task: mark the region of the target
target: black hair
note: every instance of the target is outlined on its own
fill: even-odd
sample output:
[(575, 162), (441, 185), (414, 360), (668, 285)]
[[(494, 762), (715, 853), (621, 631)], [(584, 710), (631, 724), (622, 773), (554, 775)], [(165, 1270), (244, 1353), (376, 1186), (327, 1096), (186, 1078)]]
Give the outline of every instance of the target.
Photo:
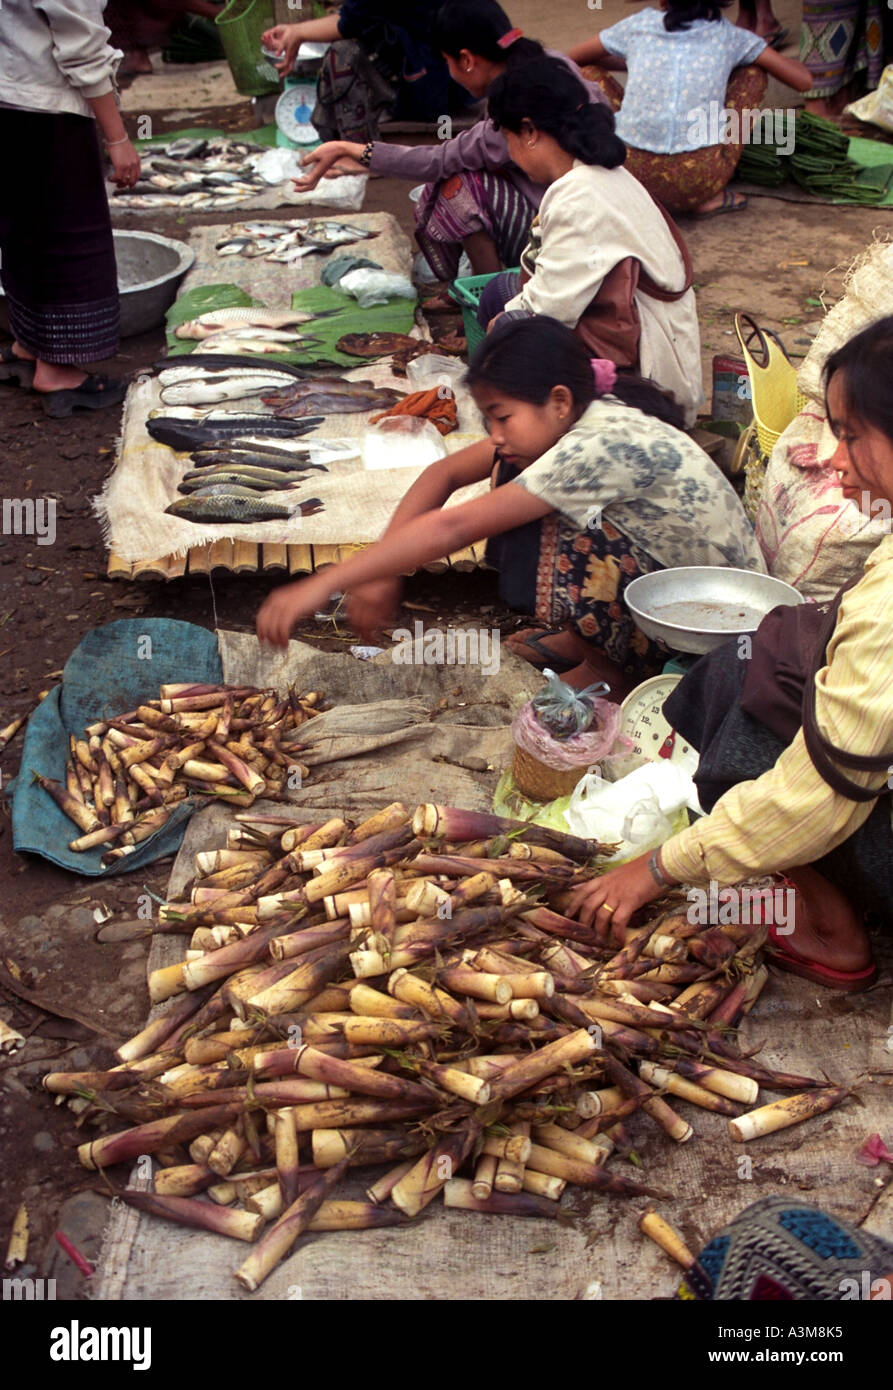
[(615, 131), (614, 114), (606, 104), (589, 102), (589, 95), (580, 78), (563, 61), (543, 55), (512, 67), (498, 77), (487, 93), (488, 115), (497, 129), (502, 127), (516, 134), (520, 132), (524, 118), (529, 120), (535, 128), (553, 136), (564, 151), (587, 164), (611, 169), (622, 165), (626, 157), (626, 147)]
[[(565, 386), (571, 393), (575, 409), (579, 415), (598, 397), (590, 354), (576, 333), (555, 319), (545, 315), (499, 323), (487, 335), (471, 359), (465, 381), (469, 388), (488, 386), (514, 399), (542, 406), (556, 386)], [(634, 407), (676, 428), (683, 428), (684, 412), (674, 398), (651, 381), (622, 369), (609, 394)]]
[(498, 42), (515, 27), (503, 9), (495, 0), (450, 0), (438, 10), (432, 25), (432, 45), (439, 51), (455, 59), (463, 49), (492, 63), (510, 65), (542, 55), (544, 50), (538, 41), (524, 37), (517, 38), (504, 48)]
[(721, 10), (731, 5), (731, 0), (666, 0), (664, 19), (664, 29), (669, 32), (687, 30), (692, 22), (699, 20), (717, 21), (722, 18)]
[(861, 422), (878, 430), (893, 443), (893, 401), (888, 393), (893, 372), (893, 316), (886, 316), (873, 323), (850, 339), (827, 358), (823, 371), (826, 412), (829, 416), (827, 393), (831, 378), (838, 372), (842, 373), (844, 397), (848, 412)]

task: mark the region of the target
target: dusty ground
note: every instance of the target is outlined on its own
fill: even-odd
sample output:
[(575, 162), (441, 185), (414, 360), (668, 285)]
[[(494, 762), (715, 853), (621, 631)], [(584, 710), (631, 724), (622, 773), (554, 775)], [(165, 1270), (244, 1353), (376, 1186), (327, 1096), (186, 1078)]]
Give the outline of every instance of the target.
[[(170, 865), (100, 885), (76, 878), (39, 860), (13, 856), (5, 802), (0, 823), (0, 871), (7, 886), (0, 907), (0, 1014), (30, 1036), (25, 1050), (0, 1062), (0, 1240), (4, 1245), (13, 1214), (20, 1201), (28, 1202), (32, 1226), (31, 1263), (67, 1282), (58, 1290), (75, 1296), (83, 1287), (51, 1239), (60, 1223), (91, 1258), (97, 1253), (101, 1208), (93, 1198), (62, 1206), (89, 1183), (71, 1151), (76, 1139), (68, 1110), (55, 1108), (40, 1087), (40, 1075), (51, 1066), (82, 1069), (107, 1063), (110, 1047), (137, 1029), (145, 1016), (147, 936), (136, 914), (136, 898), (145, 888), (161, 891)], [(213, 627), (215, 608), (220, 626), (248, 628), (272, 580), (224, 575), (181, 581), (162, 588), (150, 582), (125, 586), (105, 579), (106, 552), (89, 504), (112, 465), (119, 412), (78, 414), (69, 421), (50, 421), (30, 394), (4, 387), (0, 420), (0, 475), (3, 497), (56, 497), (58, 534), (54, 546), (39, 546), (27, 537), (0, 534), (0, 726), (31, 707), (88, 629), (122, 616), (165, 614)], [(695, 265), (708, 402), (711, 358), (735, 350), (731, 315), (742, 308), (779, 332), (795, 357), (809, 346), (808, 324), (839, 294), (842, 267), (890, 222), (887, 212), (798, 204), (757, 197), (743, 214), (683, 225)], [(134, 83), (124, 101), (132, 132), (140, 115), (150, 114), (156, 130), (197, 123), (244, 130), (257, 122), (251, 103), (233, 96), (224, 76), (204, 75), (200, 84), (188, 70)], [(406, 597), (443, 615), (460, 618), (487, 608), (489, 622), (516, 623), (496, 601), (493, 577), (480, 573), (441, 580), (424, 575), (409, 585)], [(390, 211), (411, 232), (408, 184), (373, 180), (364, 211)], [(154, 361), (164, 349), (158, 332), (125, 341), (112, 369), (130, 375)], [(567, 32), (549, 39), (557, 46), (585, 37), (593, 17), (582, 5), (560, 3), (552, 7)], [(17, 771), (20, 737), (2, 756), (3, 786)], [(171, 214), (152, 228), (171, 237), (183, 236), (184, 222)], [(610, 0), (598, 27), (624, 11), (619, 0)], [(114, 915), (100, 930), (93, 911), (105, 903)], [(511, 7), (517, 23), (527, 21), (530, 1)], [(119, 217), (115, 225), (145, 229), (146, 221)], [(787, 0), (775, 9), (784, 18), (796, 8)], [(451, 319), (439, 318), (434, 333), (456, 326)], [(39, 999), (45, 1008), (23, 1000), (23, 992)], [(543, 28), (530, 20), (529, 33)]]

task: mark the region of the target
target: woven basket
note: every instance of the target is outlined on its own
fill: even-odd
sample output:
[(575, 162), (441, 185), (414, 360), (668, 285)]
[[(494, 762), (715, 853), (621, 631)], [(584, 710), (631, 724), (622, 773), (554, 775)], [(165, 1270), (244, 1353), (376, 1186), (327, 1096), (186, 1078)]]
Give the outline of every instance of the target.
[(555, 769), (535, 758), (520, 746), (515, 745), (512, 773), (515, 784), (524, 797), (540, 803), (547, 803), (558, 798), (570, 795), (587, 770), (585, 766), (569, 770)]

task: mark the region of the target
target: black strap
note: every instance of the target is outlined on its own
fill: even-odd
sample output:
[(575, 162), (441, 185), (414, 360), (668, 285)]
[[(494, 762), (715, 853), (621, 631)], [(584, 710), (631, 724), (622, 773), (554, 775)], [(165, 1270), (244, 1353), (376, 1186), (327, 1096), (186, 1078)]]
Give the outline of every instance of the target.
[(843, 596), (862, 576), (858, 576), (840, 590), (829, 607), (828, 616), (817, 643), (814, 663), (804, 687), (802, 710), (802, 726), (807, 750), (816, 769), (832, 790), (852, 801), (865, 802), (876, 800), (884, 789), (865, 788), (855, 783), (840, 770), (840, 764), (855, 771), (874, 772), (886, 771), (893, 761), (893, 754), (871, 755), (858, 755), (838, 748), (824, 736), (818, 726), (816, 715), (816, 677), (827, 662), (827, 648), (835, 629)]

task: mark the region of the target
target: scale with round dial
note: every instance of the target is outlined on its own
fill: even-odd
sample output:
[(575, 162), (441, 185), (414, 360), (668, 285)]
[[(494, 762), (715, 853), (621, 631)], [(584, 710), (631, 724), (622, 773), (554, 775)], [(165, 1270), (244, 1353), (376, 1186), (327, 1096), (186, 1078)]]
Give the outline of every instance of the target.
[(281, 94), (275, 107), (275, 119), (278, 129), (295, 144), (304, 145), (313, 145), (319, 143), (319, 134), (310, 122), (312, 113), (316, 100), (316, 87), (305, 82), (287, 87)]
[(696, 771), (699, 759), (697, 751), (672, 729), (662, 712), (662, 706), (682, 678), (680, 674), (667, 673), (653, 677), (636, 687), (621, 704), (622, 716), (621, 731), (632, 740), (635, 752), (653, 760), (666, 758), (691, 775)]

